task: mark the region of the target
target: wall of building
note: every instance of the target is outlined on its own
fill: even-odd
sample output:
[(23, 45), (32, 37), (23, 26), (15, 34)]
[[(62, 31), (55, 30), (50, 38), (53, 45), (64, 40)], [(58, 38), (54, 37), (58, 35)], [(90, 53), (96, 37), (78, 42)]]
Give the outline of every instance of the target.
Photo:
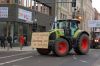
[(70, 4), (71, 0), (57, 0), (55, 1), (60, 3), (56, 3), (56, 9), (55, 13), (56, 15), (56, 19), (60, 20), (67, 19), (71, 19), (72, 17), (72, 13), (71, 2)]
[(86, 0), (84, 3), (85, 6), (83, 7), (84, 9), (84, 18), (83, 29), (90, 33), (91, 32), (91, 28), (88, 27), (88, 21), (90, 20), (94, 20), (94, 10), (92, 6), (92, 1), (90, 0)]
[(100, 20), (100, 14), (94, 7), (95, 15), (94, 19), (96, 20)]
[(93, 20), (94, 18), (94, 10), (92, 6), (92, 1), (90, 0), (78, 0), (77, 2), (77, 6), (80, 13), (79, 15), (82, 17), (80, 27), (81, 29), (86, 31), (90, 33), (90, 29), (91, 30), (88, 26), (88, 22), (89, 20)]

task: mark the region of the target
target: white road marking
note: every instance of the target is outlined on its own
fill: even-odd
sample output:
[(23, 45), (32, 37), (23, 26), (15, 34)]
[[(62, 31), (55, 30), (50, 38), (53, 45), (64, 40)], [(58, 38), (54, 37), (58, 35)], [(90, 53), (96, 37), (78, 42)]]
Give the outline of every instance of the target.
[(78, 58), (74, 57), (72, 58), (75, 60)]
[(76, 60), (78, 58), (74, 55), (73, 54), (73, 59)]
[(14, 60), (8, 62), (0, 63), (0, 65), (8, 64), (11, 63), (19, 61), (30, 58), (33, 56), (29, 56), (27, 57), (26, 57)]
[(28, 54), (33, 52), (26, 52), (28, 53), (24, 53), (13, 55), (2, 57), (0, 57), (0, 59), (7, 58), (15, 56), (23, 55)]
[(87, 61), (81, 60), (80, 61), (84, 63), (89, 63)]

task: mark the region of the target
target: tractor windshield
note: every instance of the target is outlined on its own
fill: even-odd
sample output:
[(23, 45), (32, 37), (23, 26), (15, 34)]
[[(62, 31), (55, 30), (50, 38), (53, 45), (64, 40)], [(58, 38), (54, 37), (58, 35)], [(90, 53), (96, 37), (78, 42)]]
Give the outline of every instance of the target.
[(60, 21), (62, 22), (59, 21), (58, 22), (54, 22), (52, 26), (52, 29), (63, 29), (64, 27), (68, 27), (68, 22), (64, 21)]
[(95, 32), (95, 36), (98, 38), (100, 38), (100, 32)]

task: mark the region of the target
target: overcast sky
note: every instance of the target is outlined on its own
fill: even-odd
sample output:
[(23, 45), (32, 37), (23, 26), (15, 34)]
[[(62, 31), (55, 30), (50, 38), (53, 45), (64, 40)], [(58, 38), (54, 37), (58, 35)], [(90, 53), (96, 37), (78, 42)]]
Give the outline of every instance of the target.
[(93, 4), (93, 8), (94, 6), (98, 11), (100, 14), (100, 0), (91, 0), (93, 1), (92, 6)]

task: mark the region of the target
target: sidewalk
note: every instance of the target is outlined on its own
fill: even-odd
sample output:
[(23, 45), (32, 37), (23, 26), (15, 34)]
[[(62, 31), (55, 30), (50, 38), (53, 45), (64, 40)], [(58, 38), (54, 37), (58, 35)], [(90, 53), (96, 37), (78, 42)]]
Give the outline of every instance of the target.
[(20, 50), (20, 47), (16, 47), (10, 48), (8, 50), (8, 47), (4, 48), (0, 47), (0, 51), (34, 51), (36, 49), (32, 49), (31, 46), (23, 46), (22, 50)]

